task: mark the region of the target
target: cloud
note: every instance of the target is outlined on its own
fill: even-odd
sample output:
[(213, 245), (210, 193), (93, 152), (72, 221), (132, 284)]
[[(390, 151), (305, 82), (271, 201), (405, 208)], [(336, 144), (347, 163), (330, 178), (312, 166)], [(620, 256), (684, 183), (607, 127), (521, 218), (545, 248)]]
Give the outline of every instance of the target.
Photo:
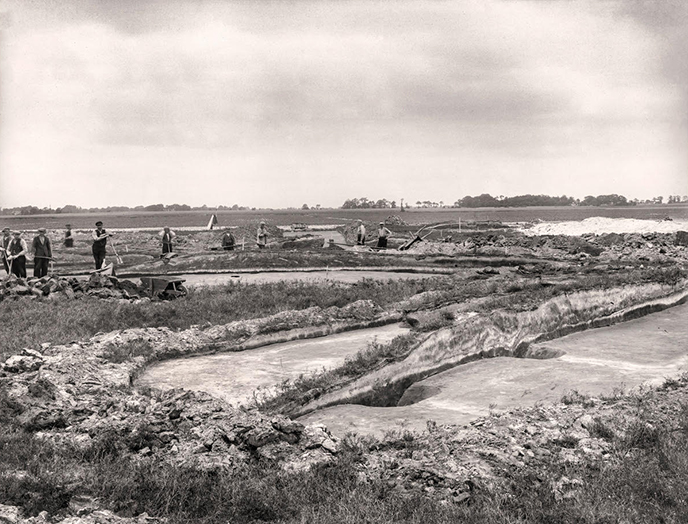
[(682, 90), (684, 98), (684, 109), (683, 116), (688, 122), (688, 64), (686, 60), (688, 53), (688, 3), (681, 0), (666, 0), (658, 2), (646, 0), (630, 0), (616, 4), (620, 13), (630, 18), (657, 37), (659, 43), (657, 56), (661, 71), (670, 82), (678, 89)]
[[(617, 2), (310, 2), (107, 2), (84, 0), (48, 3), (31, 0), (15, 4), (16, 25), (5, 35), (3, 149), (13, 151), (12, 158), (2, 157), (3, 194), (8, 180), (38, 172), (87, 180), (90, 173), (116, 172), (131, 181), (150, 176), (153, 189), (164, 172), (184, 177), (183, 171), (205, 155), (204, 168), (215, 184), (225, 169), (268, 177), (279, 189), (279, 173), (290, 172), (311, 189), (324, 171), (347, 178), (346, 169), (359, 172), (362, 182), (373, 171), (410, 182), (424, 164), (438, 174), (437, 185), (458, 166), (471, 166), (475, 186), (504, 183), (510, 166), (519, 166), (517, 181), (568, 179), (571, 171), (594, 172), (588, 183), (601, 184), (599, 174), (638, 154), (639, 141), (650, 149), (642, 154), (658, 160), (669, 174), (680, 152), (670, 139), (684, 120), (686, 103), (683, 61), (674, 62), (681, 45), (681, 24), (673, 12), (656, 14), (643, 3), (627, 9)], [(650, 160), (625, 168), (639, 181), (649, 170)], [(246, 182), (232, 187), (249, 195), (253, 186)], [(643, 134), (669, 137), (659, 142), (643, 138)]]

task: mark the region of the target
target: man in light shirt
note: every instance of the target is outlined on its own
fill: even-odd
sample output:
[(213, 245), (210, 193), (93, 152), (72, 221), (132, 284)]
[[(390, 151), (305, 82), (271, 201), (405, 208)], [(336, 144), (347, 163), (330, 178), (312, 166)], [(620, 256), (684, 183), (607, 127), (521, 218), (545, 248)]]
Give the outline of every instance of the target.
[(365, 245), (366, 228), (365, 227), (362, 220), (358, 220), (358, 226), (356, 231), (357, 235), (357, 245)]
[(257, 231), (257, 236), (256, 240), (259, 250), (265, 248), (267, 244), (268, 232), (266, 228), (265, 222), (261, 222), (259, 227)]
[(6, 250), (9, 244), (12, 239), (12, 236), (10, 228), (6, 227), (2, 230), (3, 235), (0, 241), (0, 256), (2, 260), (4, 268), (8, 276), (10, 273), (9, 265), (8, 263)]
[(377, 233), (378, 233), (378, 240), (377, 247), (381, 249), (386, 249), (387, 243), (388, 238), (391, 233), (389, 229), (385, 227), (384, 222), (380, 222)]
[(26, 255), (28, 252), (28, 247), (24, 239), (21, 238), (21, 232), (17, 231), (14, 231), (12, 240), (8, 243), (7, 253), (8, 263), (13, 274), (19, 278), (26, 278)]

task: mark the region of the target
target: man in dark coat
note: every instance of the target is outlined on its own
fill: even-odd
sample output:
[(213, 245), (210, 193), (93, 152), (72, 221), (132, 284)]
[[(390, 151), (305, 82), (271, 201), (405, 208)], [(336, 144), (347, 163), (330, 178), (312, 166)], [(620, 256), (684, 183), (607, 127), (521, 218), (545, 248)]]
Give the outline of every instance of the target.
[(71, 225), (70, 224), (66, 224), (66, 228), (64, 242), (64, 246), (67, 248), (72, 248), (74, 245), (74, 241), (72, 235)]
[(162, 255), (173, 252), (173, 240), (177, 235), (172, 231), (171, 231), (169, 227), (164, 227), (163, 231), (160, 234), (162, 238)]
[(229, 228), (226, 228), (222, 238), (222, 246), (223, 250), (234, 250), (235, 244), (236, 243), (235, 238)]
[(50, 240), (46, 237), (46, 228), (38, 228), (38, 235), (33, 240), (32, 247), (34, 258), (34, 277), (40, 278), (48, 274), (49, 261), (52, 259), (52, 254)]

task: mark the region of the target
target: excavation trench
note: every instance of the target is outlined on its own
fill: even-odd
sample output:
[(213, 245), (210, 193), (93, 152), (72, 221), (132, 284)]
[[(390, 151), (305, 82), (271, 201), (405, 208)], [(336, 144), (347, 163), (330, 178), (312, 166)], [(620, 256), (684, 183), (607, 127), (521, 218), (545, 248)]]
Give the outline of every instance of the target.
[[(679, 295), (674, 301), (649, 303), (630, 308), (616, 315), (610, 315), (574, 325), (561, 326), (549, 332), (540, 334), (527, 341), (522, 341), (511, 347), (498, 346), (466, 354), (463, 358), (432, 367), (421, 372), (405, 376), (399, 380), (394, 380), (353, 397), (342, 403), (355, 404), (373, 407), (394, 407), (414, 404), (432, 396), (437, 392), (433, 387), (420, 385), (409, 393), (409, 389), (431, 377), (463, 365), (486, 359), (502, 357), (539, 360), (560, 359), (566, 355), (567, 351), (556, 346), (543, 346), (545, 342), (555, 340), (591, 329), (609, 327), (620, 323), (642, 318), (648, 315), (666, 310), (671, 307), (682, 305), (688, 300), (688, 296)], [(683, 307), (688, 315), (688, 308)], [(596, 334), (591, 334), (593, 340)]]
[[(435, 373), (410, 375), (366, 395), (306, 413), (298, 419), (307, 423), (323, 423), (336, 433), (344, 434), (350, 431), (380, 435), (391, 429), (424, 429), (427, 420), (450, 424), (465, 424), (491, 412), (535, 405), (540, 402), (555, 402), (571, 391), (593, 396), (613, 394), (617, 390), (629, 390), (643, 384), (660, 384), (667, 378), (675, 377), (688, 370), (688, 304), (681, 304), (668, 309), (643, 308), (625, 319), (629, 321), (600, 328), (571, 333), (552, 340), (542, 340), (529, 345), (520, 358), (495, 354), (482, 356)], [(642, 310), (647, 314), (639, 318)]]
[[(558, 399), (570, 389), (597, 394), (622, 385), (629, 387), (679, 373), (685, 366), (688, 355), (687, 292), (679, 289), (670, 294), (664, 289), (645, 287), (642, 301), (626, 288), (555, 298), (535, 311), (519, 314), (469, 318), (459, 325), (433, 332), (402, 361), (387, 365), (294, 410), (290, 414), (306, 422), (321, 422), (342, 433), (353, 430), (365, 433), (380, 433), (397, 425), (421, 430), (429, 418), (444, 423), (467, 423), (495, 407), (499, 409)], [(203, 390), (235, 403), (245, 403), (255, 397), (255, 392), (273, 394), (284, 380), (340, 365), (346, 358), (365, 348), (374, 340), (384, 343), (409, 330), (397, 324), (274, 345), (248, 351), (166, 361), (149, 368), (137, 381), (141, 384)]]

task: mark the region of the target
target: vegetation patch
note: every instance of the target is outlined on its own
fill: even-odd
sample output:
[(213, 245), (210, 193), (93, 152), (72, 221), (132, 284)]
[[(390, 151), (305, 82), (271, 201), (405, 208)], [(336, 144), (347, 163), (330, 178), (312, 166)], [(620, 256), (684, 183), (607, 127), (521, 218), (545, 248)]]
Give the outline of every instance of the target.
[[(107, 430), (93, 435), (86, 446), (60, 445), (5, 423), (0, 430), (0, 503), (20, 507), (26, 517), (46, 511), (54, 518), (71, 514), (70, 503), (86, 502), (126, 518), (142, 514), (169, 519), (170, 523), (320, 522), (330, 524), (345, 522), (387, 523), (512, 522), (531, 524), (548, 522), (575, 523), (657, 522), (678, 523), (688, 522), (688, 447), (686, 379), (674, 387), (602, 403), (597, 399), (594, 409), (616, 410), (604, 424), (618, 430), (604, 436), (609, 442), (604, 458), (579, 453), (576, 460), (569, 459), (582, 441), (569, 436), (552, 442), (532, 459), (491, 459), (492, 475), (489, 480), (476, 477), (457, 483), (441, 475), (438, 465), (419, 465), (419, 459), (438, 446), (465, 454), (459, 428), (429, 426), (429, 433), (395, 432), (380, 439), (350, 436), (343, 440), (342, 451), (329, 462), (296, 472), (285, 471), (278, 462), (255, 457), (244, 468), (199, 469), (129, 452), (145, 445), (146, 428), (141, 428), (134, 437)], [(498, 432), (476, 433), (481, 450), (488, 449)], [(513, 413), (513, 426), (533, 419), (536, 409)], [(488, 419), (498, 424), (500, 414)], [(419, 469), (407, 469), (417, 463)]]
[(323, 308), (344, 306), (359, 300), (370, 300), (382, 307), (423, 292), (451, 287), (449, 277), (434, 277), (420, 280), (400, 280), (385, 282), (366, 279), (353, 285), (334, 282), (281, 282), (257, 284), (236, 284), (207, 288), (192, 289), (187, 296), (177, 300), (164, 302), (104, 300), (84, 297), (80, 300), (52, 302), (44, 301), (0, 302), (0, 315), (3, 319), (0, 328), (0, 338), (4, 341), (0, 349), (0, 360), (16, 353), (25, 347), (40, 349), (41, 343), (62, 344), (89, 338), (97, 333), (131, 328), (166, 327), (176, 330), (186, 329), (194, 325), (220, 325), (234, 321), (264, 317), (284, 311), (305, 309), (315, 306)]
[(119, 344), (109, 344), (104, 348), (103, 357), (106, 361), (117, 364), (129, 361), (136, 357), (142, 356), (147, 359), (154, 354), (154, 350), (150, 343), (146, 340), (136, 340)]
[(288, 411), (290, 407), (304, 404), (321, 396), (322, 394), (364, 375), (372, 370), (377, 369), (387, 364), (402, 360), (407, 356), (418, 340), (418, 335), (413, 333), (397, 336), (388, 343), (383, 344), (375, 341), (371, 342), (366, 349), (346, 359), (342, 365), (333, 369), (307, 375), (303, 375), (294, 380), (287, 380), (279, 385), (276, 392), (258, 398), (259, 409), (271, 412), (279, 412)]

